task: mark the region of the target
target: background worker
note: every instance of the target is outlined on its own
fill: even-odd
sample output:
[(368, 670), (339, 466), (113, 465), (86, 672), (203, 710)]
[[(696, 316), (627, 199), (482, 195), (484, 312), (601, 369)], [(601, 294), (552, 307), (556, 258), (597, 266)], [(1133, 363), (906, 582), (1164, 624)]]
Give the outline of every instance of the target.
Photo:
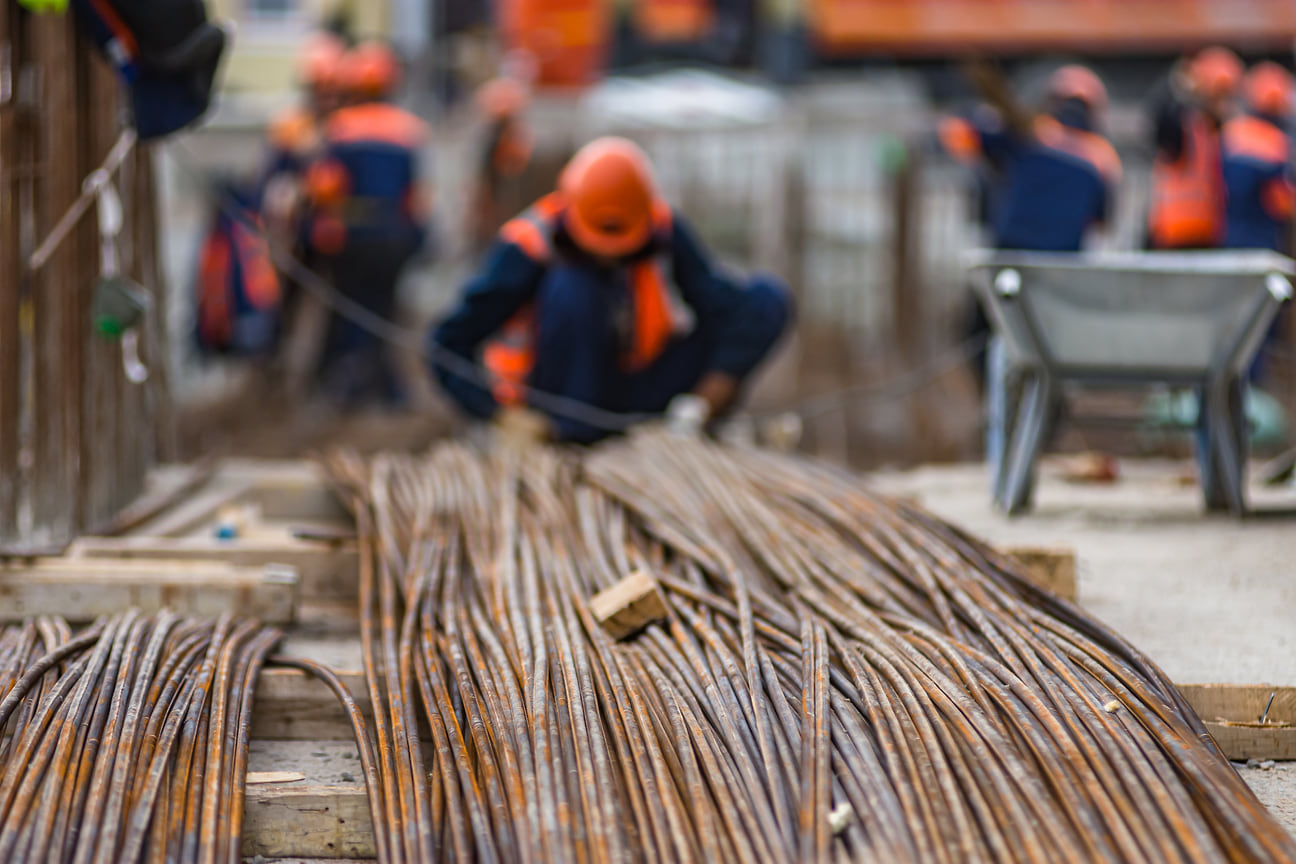
[(280, 228), (291, 222), (300, 199), (301, 181), (307, 168), (323, 153), (323, 130), (328, 118), (341, 104), (340, 80), (341, 66), (347, 49), (344, 40), (331, 32), (318, 32), (307, 38), (297, 59), (296, 76), (302, 92), (302, 101), (281, 111), (271, 122), (268, 129), (268, 158), (262, 181), (262, 215), (270, 226)]
[[(324, 154), (324, 124), (341, 103), (341, 66), (348, 46), (340, 36), (328, 31), (318, 31), (307, 38), (296, 60), (296, 78), (302, 98), (275, 116), (268, 127), (268, 156), (255, 194), (262, 225), (279, 251), (288, 253), (313, 272), (319, 272), (321, 264), (311, 245), (306, 227), (304, 181), (308, 168)], [(297, 393), (316, 370), (322, 310), (303, 300), (299, 284), (288, 272), (278, 274), (282, 290), (280, 317), (282, 333), (278, 354), (278, 372), (288, 395)]]
[(1224, 238), (1225, 193), (1220, 160), (1220, 130), (1234, 113), (1244, 67), (1233, 51), (1213, 46), (1178, 64), (1153, 96), (1152, 110), (1156, 153), (1152, 171), (1146, 245), (1154, 249), (1201, 249), (1218, 247)]
[(530, 163), (533, 147), (533, 136), (524, 116), (530, 98), (525, 83), (504, 74), (488, 82), (478, 91), (476, 101), (479, 112), (487, 121), (471, 208), (473, 250), (480, 253), (489, 246), (502, 223), (526, 204), (525, 200), (519, 200), (518, 182)]
[(1222, 172), (1226, 195), (1224, 246), (1228, 248), (1254, 248), (1284, 252), (1288, 246), (1288, 232), (1293, 213), (1294, 191), (1291, 165), (1292, 147), (1287, 130), (1292, 114), (1292, 77), (1283, 67), (1271, 62), (1257, 64), (1247, 75), (1244, 84), (1246, 111), (1225, 123), (1221, 134)]
[[(341, 77), (348, 104), (332, 114), (325, 128), (323, 157), (311, 168), (308, 183), (312, 195), (311, 244), (326, 263), (338, 292), (388, 322), (394, 317), (397, 287), (402, 271), (426, 241), (428, 208), (419, 184), (421, 152), (430, 136), (422, 120), (387, 101), (399, 84), (399, 65), (393, 53), (383, 44), (372, 42), (359, 45), (343, 59)], [(327, 393), (343, 407), (353, 408), (375, 399), (393, 405), (403, 396), (383, 340), (355, 322), (337, 314), (333, 315), (325, 345), (322, 378)]]
[(1105, 222), (1121, 172), (1120, 160), (1111, 144), (1098, 133), (1108, 102), (1104, 85), (1090, 69), (1075, 65), (1059, 68), (1049, 79), (1043, 114), (1033, 118), (1023, 112), (998, 81), (991, 80), (986, 72), (976, 73), (990, 104), (980, 105), (966, 117), (949, 117), (941, 124), (940, 137), (948, 152), (969, 165), (984, 160), (992, 164), (999, 186), (993, 193), (992, 240), (996, 248), (1056, 252), (1076, 252), (1082, 248), (1088, 230)]
[[(788, 326), (792, 302), (784, 284), (767, 275), (741, 282), (718, 270), (684, 219), (659, 197), (648, 158), (635, 144), (620, 138), (602, 138), (583, 147), (562, 172), (558, 189), (503, 226), (481, 272), (467, 284), (459, 303), (433, 330), (430, 337), (438, 347), (474, 362), (480, 354), (494, 382), (490, 389), (439, 366), (435, 372), (446, 391), (470, 415), (492, 419), (502, 409), (526, 409), (529, 388), (563, 396), (607, 411), (658, 414), (687, 405), (699, 412), (701, 422), (730, 410), (742, 385)], [(591, 443), (609, 432), (569, 417), (550, 414), (541, 417), (543, 437)]]
[[(1100, 133), (1107, 106), (1106, 89), (1099, 77), (1085, 66), (1069, 65), (1057, 69), (1048, 81), (1042, 113), (1035, 117), (1022, 110), (994, 69), (978, 64), (968, 70), (987, 101), (965, 117), (947, 117), (940, 129), (941, 142), (954, 157), (970, 165), (989, 166), (984, 176), (992, 179), (991, 239), (995, 248), (1041, 252), (1080, 252), (1090, 230), (1107, 222), (1122, 168), (1116, 151)], [(1001, 344), (989, 337), (986, 352), (976, 360), (985, 388), (987, 420), (986, 461), (997, 466), (1004, 446), (1003, 434), (1013, 385), (1003, 379), (1007, 372)], [(991, 332), (986, 314), (974, 300), (975, 316), (968, 335), (971, 339)]]

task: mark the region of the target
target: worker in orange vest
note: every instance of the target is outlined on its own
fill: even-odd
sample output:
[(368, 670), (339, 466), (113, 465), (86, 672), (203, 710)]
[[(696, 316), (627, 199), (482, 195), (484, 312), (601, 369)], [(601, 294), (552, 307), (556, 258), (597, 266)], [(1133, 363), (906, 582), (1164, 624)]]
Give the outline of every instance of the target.
[(1171, 75), (1154, 102), (1156, 156), (1153, 167), (1147, 230), (1150, 249), (1187, 249), (1216, 247), (1224, 240), (1225, 192), (1220, 159), (1220, 130), (1234, 112), (1244, 68), (1235, 54), (1226, 48), (1212, 46), (1182, 64)]
[(1286, 69), (1272, 62), (1264, 62), (1255, 66), (1246, 76), (1244, 90), (1247, 111), (1224, 124), (1222, 135), (1222, 166), (1227, 198), (1225, 246), (1229, 248), (1256, 248), (1285, 251), (1296, 197), (1291, 168), (1292, 144), (1287, 129), (1293, 112), (1293, 79)]
[(532, 155), (533, 135), (524, 117), (529, 99), (526, 85), (511, 76), (501, 76), (488, 82), (478, 91), (476, 99), (478, 109), (488, 124), (482, 149), (472, 208), (474, 246), (482, 251), (488, 246), (503, 221), (525, 202), (518, 202), (512, 210), (508, 209), (510, 192), (516, 192), (517, 182), (529, 165)]
[[(341, 75), (346, 105), (333, 113), (325, 126), (323, 154), (307, 175), (313, 205), (309, 241), (332, 275), (337, 292), (386, 322), (394, 318), (398, 283), (404, 268), (425, 244), (430, 209), (420, 183), (420, 162), (431, 132), (422, 120), (387, 101), (399, 84), (400, 70), (396, 57), (384, 44), (373, 42), (358, 45), (343, 59)], [(350, 408), (375, 400), (396, 405), (402, 397), (392, 362), (381, 336), (351, 318), (334, 314), (326, 342), (323, 375), (326, 392), (342, 406)]]
[(767, 275), (739, 281), (716, 267), (684, 219), (659, 197), (647, 155), (625, 138), (601, 138), (581, 148), (561, 174), (558, 189), (503, 226), (480, 274), (469, 282), (458, 304), (434, 327), (430, 338), (439, 349), (485, 365), (491, 386), (440, 363), (435, 371), (447, 393), (467, 412), (480, 418), (494, 418), (503, 406), (511, 417), (536, 408), (542, 436), (577, 442), (592, 442), (612, 431), (533, 396), (537, 390), (610, 412), (689, 417), (695, 426), (732, 408), (743, 382), (768, 353), (789, 322), (792, 301), (783, 283)]

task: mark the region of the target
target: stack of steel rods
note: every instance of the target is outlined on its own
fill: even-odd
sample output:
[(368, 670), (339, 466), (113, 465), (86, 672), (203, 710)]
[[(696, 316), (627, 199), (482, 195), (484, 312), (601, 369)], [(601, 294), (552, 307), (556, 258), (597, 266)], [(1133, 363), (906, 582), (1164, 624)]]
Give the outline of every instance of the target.
[(138, 862), (192, 862), (230, 864), (241, 860), (241, 832), (253, 686), (263, 662), (281, 634), (251, 621), (185, 619), (164, 611), (152, 617), (131, 611), (100, 621), (75, 638), (65, 622), (48, 618), (0, 631), (0, 861), (134, 864)]
[[(848, 475), (801, 459), (652, 432), (584, 454), (446, 444), (424, 457), (331, 458), (328, 467), (355, 504), (362, 543), (362, 605), (367, 678), (375, 708), (375, 829), (382, 862), (469, 861), (1221, 861), (1296, 861), (1296, 846), (1246, 787), (1164, 675), (1137, 650), (1076, 608), (1029, 586), (993, 551), (924, 513), (875, 496)], [(653, 575), (665, 596), (667, 616), (632, 638), (616, 642), (595, 621), (588, 600), (638, 570)]]

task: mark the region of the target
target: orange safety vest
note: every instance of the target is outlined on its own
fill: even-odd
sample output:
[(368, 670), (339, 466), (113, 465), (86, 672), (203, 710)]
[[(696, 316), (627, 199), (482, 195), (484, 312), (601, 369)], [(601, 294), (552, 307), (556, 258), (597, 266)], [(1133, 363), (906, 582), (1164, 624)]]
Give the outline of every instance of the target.
[(1224, 218), (1224, 191), (1219, 146), (1219, 136), (1203, 115), (1194, 111), (1187, 119), (1182, 153), (1177, 161), (1171, 162), (1160, 156), (1155, 160), (1152, 173), (1148, 229), (1153, 247), (1167, 249), (1217, 246), (1222, 237)]
[[(669, 253), (631, 264), (628, 273), (634, 317), (631, 342), (621, 357), (622, 368), (629, 372), (642, 371), (660, 356), (683, 320), (681, 304), (665, 277), (669, 263)], [(524, 404), (526, 383), (535, 365), (536, 304), (533, 300), (512, 316), (484, 349), (483, 362), (493, 379), (492, 392), (498, 404), (509, 406)], [(518, 246), (535, 261), (545, 263), (551, 261), (554, 237), (561, 221), (564, 205), (559, 193), (550, 193), (500, 229), (500, 239)], [(658, 236), (669, 234), (672, 220), (670, 207), (662, 203), (655, 207), (654, 222)]]

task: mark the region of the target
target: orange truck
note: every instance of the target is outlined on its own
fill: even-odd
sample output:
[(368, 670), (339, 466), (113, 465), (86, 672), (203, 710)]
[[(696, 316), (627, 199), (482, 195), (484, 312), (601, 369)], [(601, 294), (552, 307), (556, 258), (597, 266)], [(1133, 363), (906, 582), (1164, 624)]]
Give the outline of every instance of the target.
[(638, 41), (645, 45), (706, 44), (720, 23), (734, 24), (757, 41), (772, 36), (802, 41), (809, 56), (830, 60), (848, 57), (882, 56), (920, 59), (979, 52), (1003, 55), (1068, 52), (1098, 55), (1149, 55), (1174, 53), (1212, 43), (1223, 43), (1246, 51), (1287, 52), (1296, 42), (1296, 0), (498, 0), (499, 17), (507, 45), (532, 51), (539, 61), (541, 84), (577, 86), (596, 81), (605, 65), (614, 21), (626, 20)]
[(966, 52), (970, 49), (996, 53), (1040, 53), (1064, 51), (1091, 54), (1133, 54), (1172, 53), (1216, 42), (1256, 51), (1290, 50), (1296, 37), (1296, 4), (1289, 0), (802, 0), (802, 16), (816, 54), (830, 56), (877, 54), (909, 56), (939, 56)]

